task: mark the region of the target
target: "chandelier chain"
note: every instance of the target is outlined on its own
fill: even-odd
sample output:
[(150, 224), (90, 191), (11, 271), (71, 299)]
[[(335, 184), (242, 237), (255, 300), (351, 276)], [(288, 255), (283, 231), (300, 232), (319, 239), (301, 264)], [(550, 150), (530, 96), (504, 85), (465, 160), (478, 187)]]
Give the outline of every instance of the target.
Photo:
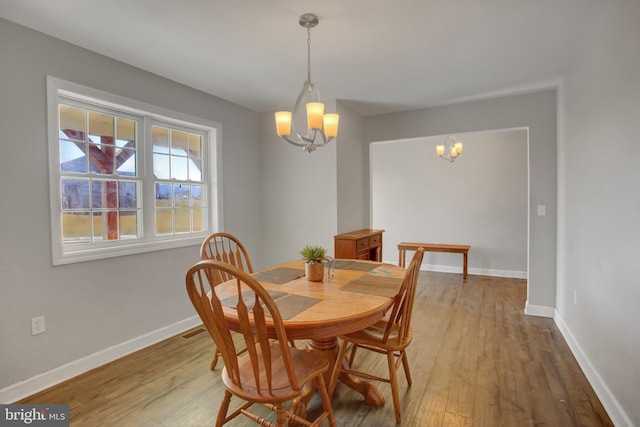
[(311, 37), (310, 35), (311, 31), (311, 27), (307, 27), (307, 65), (308, 73), (307, 80), (311, 85)]

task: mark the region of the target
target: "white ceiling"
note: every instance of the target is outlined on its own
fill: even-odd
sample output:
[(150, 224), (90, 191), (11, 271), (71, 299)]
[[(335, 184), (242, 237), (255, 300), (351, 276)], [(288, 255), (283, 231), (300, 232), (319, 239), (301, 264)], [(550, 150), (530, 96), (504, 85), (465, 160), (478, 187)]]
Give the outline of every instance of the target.
[(0, 0), (0, 16), (50, 35), (258, 111), (290, 109), (306, 77), (306, 30), (298, 25), (298, 16), (307, 12), (318, 14), (321, 23), (312, 30), (312, 77), (324, 99), (340, 99), (364, 115), (406, 110), (502, 94), (522, 92), (556, 86), (581, 49), (585, 48), (590, 29), (595, 26), (607, 3), (601, 0), (308, 0), (24, 0)]

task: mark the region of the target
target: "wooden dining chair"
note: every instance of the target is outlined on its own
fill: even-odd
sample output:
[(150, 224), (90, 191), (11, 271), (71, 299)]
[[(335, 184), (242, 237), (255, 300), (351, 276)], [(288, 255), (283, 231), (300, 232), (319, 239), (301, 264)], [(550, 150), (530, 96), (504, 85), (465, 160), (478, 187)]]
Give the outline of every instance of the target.
[(222, 232), (218, 232), (212, 234), (205, 239), (202, 244), (200, 250), (200, 259), (212, 259), (225, 262), (234, 266), (250, 274), (254, 272), (248, 253), (244, 246), (237, 237), (229, 233)]
[[(238, 238), (229, 233), (221, 232), (210, 234), (203, 242), (200, 249), (200, 259), (211, 259), (221, 261), (235, 266), (249, 273), (254, 273), (253, 268), (247, 251)], [(212, 360), (210, 368), (214, 370), (220, 355), (219, 351), (216, 347)], [(226, 275), (218, 278), (223, 282), (229, 279)], [(244, 348), (239, 351), (244, 351)]]
[[(337, 360), (330, 382), (329, 394), (332, 395), (337, 383), (340, 372), (367, 379), (385, 382), (391, 384), (396, 422), (401, 423), (400, 401), (398, 389), (397, 370), (402, 363), (405, 375), (409, 387), (412, 382), (406, 350), (412, 340), (411, 318), (417, 282), (423, 257), (423, 248), (419, 248), (415, 253), (407, 270), (399, 291), (394, 297), (394, 301), (390, 315), (372, 326), (360, 331), (340, 337), (342, 341)], [(389, 373), (388, 378), (358, 371), (352, 368), (355, 351), (360, 348), (386, 355)], [(351, 356), (348, 364), (344, 361), (348, 348), (351, 348)]]
[[(329, 369), (329, 361), (315, 353), (290, 347), (279, 309), (270, 295), (259, 282), (245, 272), (229, 264), (214, 260), (201, 260), (187, 271), (186, 278), (187, 292), (197, 312), (219, 349), (225, 365), (221, 374), (225, 389), (224, 395), (215, 424), (219, 427), (241, 414), (264, 426), (286, 426), (288, 420), (307, 426), (319, 426), (327, 417), (331, 426), (336, 426), (323, 374)], [(304, 384), (309, 384), (319, 391), (323, 411), (312, 423), (288, 410), (285, 404), (301, 395)], [(224, 306), (228, 310), (236, 309), (238, 326), (247, 351), (239, 356), (224, 314)], [(238, 296), (221, 300), (214, 289), (221, 281), (220, 277), (230, 277)], [(261, 404), (275, 412), (276, 424), (247, 410), (256, 403)], [(229, 414), (229, 407), (232, 395), (245, 401)]]

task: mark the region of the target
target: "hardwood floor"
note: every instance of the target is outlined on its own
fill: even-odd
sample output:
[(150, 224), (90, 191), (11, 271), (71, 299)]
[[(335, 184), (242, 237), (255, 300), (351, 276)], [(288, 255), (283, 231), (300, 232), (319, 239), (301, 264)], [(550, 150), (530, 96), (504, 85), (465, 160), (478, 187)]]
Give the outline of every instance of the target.
[[(552, 320), (523, 314), (526, 291), (525, 280), (470, 276), (464, 283), (460, 274), (421, 272), (413, 318), (414, 340), (408, 351), (414, 385), (407, 387), (403, 372), (399, 371), (403, 426), (437, 426), (498, 426), (612, 426), (611, 422)], [(26, 399), (20, 403), (70, 403), (71, 426), (123, 426), (180, 427), (213, 425), (222, 396), (220, 369), (208, 370), (214, 346), (205, 329), (195, 329), (96, 369)], [(390, 386), (379, 382), (378, 387), (387, 401), (383, 407), (367, 406), (358, 394), (339, 384), (332, 400), (335, 415), (339, 426), (395, 426)], [(354, 363), (372, 372), (385, 373), (387, 368), (384, 357), (361, 352)], [(241, 417), (228, 424), (235, 426), (256, 425)], [(320, 406), (317, 396), (309, 407)]]

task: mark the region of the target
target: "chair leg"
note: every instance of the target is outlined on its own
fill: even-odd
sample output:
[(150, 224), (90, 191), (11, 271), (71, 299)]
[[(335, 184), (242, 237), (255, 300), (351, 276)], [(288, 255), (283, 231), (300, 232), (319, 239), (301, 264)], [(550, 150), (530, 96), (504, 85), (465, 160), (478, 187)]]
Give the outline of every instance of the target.
[(218, 359), (220, 354), (220, 352), (216, 346), (210, 368), (212, 370), (214, 370), (217, 364)]
[(395, 358), (392, 351), (387, 352), (388, 365), (390, 377), (390, 382), (392, 390), (392, 395), (393, 399), (396, 423), (401, 423), (401, 416), (399, 395), (398, 386)]
[(359, 346), (355, 343), (354, 342), (351, 350), (350, 357), (348, 363), (349, 368), (351, 368), (352, 367), (355, 356), (356, 351), (358, 347)]
[(345, 355), (347, 349), (348, 341), (343, 341), (338, 354), (331, 377), (330, 382), (328, 389), (328, 395), (332, 396), (335, 390), (340, 373), (342, 369), (342, 365)]
[(225, 389), (224, 394), (223, 400), (221, 403), (218, 413), (216, 421), (216, 427), (222, 427), (225, 421), (227, 414), (230, 402), (232, 395), (229, 391)]
[(409, 366), (408, 359), (406, 352), (403, 349), (402, 354), (402, 361), (406, 379), (409, 386), (413, 385), (412, 384), (412, 380)]
[(287, 425), (288, 418), (287, 411), (283, 404), (279, 403), (276, 408), (276, 412), (277, 426), (280, 427), (286, 427)]
[(336, 421), (334, 417), (326, 383), (322, 374), (316, 377), (317, 384), (317, 388), (319, 392), (324, 410), (327, 414), (330, 426), (333, 427), (337, 427)]

